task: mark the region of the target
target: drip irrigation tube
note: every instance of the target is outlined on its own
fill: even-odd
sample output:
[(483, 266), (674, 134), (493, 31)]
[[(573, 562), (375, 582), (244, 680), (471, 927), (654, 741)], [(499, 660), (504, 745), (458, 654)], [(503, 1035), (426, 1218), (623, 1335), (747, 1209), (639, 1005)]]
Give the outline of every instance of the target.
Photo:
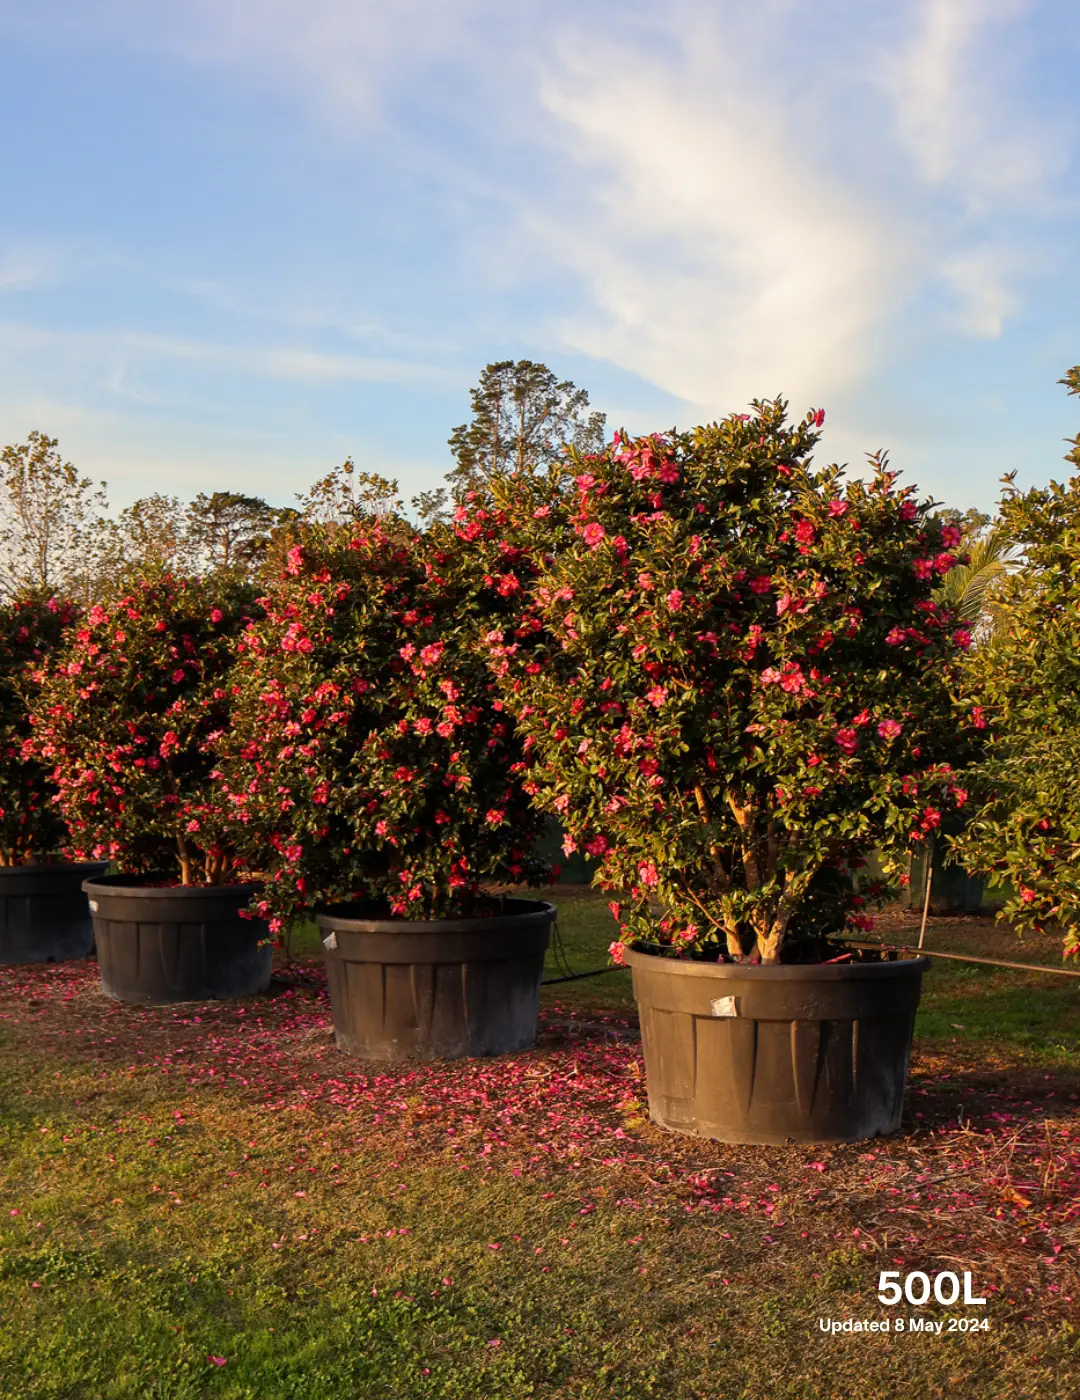
[[(917, 953), (923, 956), (959, 961), (1041, 974), (1063, 975), (1072, 978), (1080, 978), (1080, 970), (1067, 969), (1050, 966), (937, 951), (923, 947), (913, 947), (888, 943), (869, 944), (864, 940), (837, 939), (864, 947), (879, 948), (883, 951), (894, 951), (904, 953)], [(612, 972), (627, 971), (625, 966), (612, 965), (602, 968), (542, 980), (542, 986), (554, 985), (597, 976)]]
[(1062, 975), (1074, 978), (1080, 978), (1080, 970), (1065, 969), (1046, 965), (1033, 964), (937, 951), (923, 947), (915, 948), (906, 945), (884, 944), (869, 945), (860, 941), (862, 946), (880, 947), (886, 951), (895, 951), (909, 953), (915, 953), (932, 958), (940, 958), (1042, 974)]

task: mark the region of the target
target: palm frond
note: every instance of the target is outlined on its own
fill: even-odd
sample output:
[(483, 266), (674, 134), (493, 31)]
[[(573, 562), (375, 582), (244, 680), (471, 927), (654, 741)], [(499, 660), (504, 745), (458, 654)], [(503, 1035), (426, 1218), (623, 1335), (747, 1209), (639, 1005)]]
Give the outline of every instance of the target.
[(967, 622), (975, 626), (983, 616), (989, 596), (995, 583), (1011, 569), (1018, 552), (1003, 525), (999, 523), (971, 545), (969, 563), (953, 568), (945, 577), (942, 592), (943, 599)]

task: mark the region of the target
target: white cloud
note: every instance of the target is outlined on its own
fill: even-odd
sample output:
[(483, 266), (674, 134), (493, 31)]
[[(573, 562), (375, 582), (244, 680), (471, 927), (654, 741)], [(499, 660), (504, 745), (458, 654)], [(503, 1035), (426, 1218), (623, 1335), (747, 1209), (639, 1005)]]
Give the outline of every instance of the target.
[(594, 312), (565, 320), (560, 326), (568, 345), (623, 365), (712, 413), (738, 408), (751, 397), (785, 392), (800, 410), (861, 373), (871, 352), (870, 335), (912, 284), (914, 242), (910, 229), (883, 220), (871, 201), (822, 163), (818, 131), (808, 129), (795, 105), (782, 111), (772, 89), (738, 52), (697, 32), (678, 62), (635, 54), (597, 53), (582, 42), (544, 84), (543, 101), (562, 126), (564, 152), (581, 171), (571, 213), (531, 220), (534, 234), (581, 275)]

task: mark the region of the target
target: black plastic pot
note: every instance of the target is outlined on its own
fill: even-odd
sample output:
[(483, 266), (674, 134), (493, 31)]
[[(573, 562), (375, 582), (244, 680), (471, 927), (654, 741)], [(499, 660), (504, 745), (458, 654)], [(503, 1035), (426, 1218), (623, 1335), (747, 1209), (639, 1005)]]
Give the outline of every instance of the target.
[(338, 906), (319, 913), (337, 1044), (362, 1058), (385, 1061), (430, 1060), (497, 1055), (525, 1049), (536, 1042), (541, 973), (556, 909), (544, 902), (508, 898), (504, 912), (494, 917), (424, 922), (365, 918), (358, 906)]
[(253, 995), (265, 989), (271, 977), (272, 949), (259, 944), (270, 936), (265, 922), (239, 917), (252, 895), (252, 886), (157, 886), (139, 882), (138, 877), (120, 875), (86, 880), (83, 887), (89, 897), (104, 992), (117, 1000), (145, 1004), (163, 1004)]
[(37, 962), (57, 962), (85, 956), (93, 948), (94, 936), (90, 912), (82, 884), (86, 879), (103, 873), (107, 866), (99, 861), (78, 863), (32, 864), (0, 868), (0, 965)]
[(632, 950), (627, 955), (639, 1007), (651, 1118), (663, 1128), (740, 1145), (859, 1141), (899, 1128), (915, 1016), (927, 957), (875, 963), (753, 966), (677, 960)]

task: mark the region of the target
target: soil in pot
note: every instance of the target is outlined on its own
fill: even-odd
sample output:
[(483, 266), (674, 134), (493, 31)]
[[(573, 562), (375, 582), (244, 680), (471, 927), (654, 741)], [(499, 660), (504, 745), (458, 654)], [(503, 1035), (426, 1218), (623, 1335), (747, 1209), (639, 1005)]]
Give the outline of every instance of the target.
[(337, 906), (319, 914), (337, 1043), (346, 1050), (363, 1058), (382, 1061), (435, 1060), (510, 1053), (528, 1048), (536, 1041), (540, 982), (555, 909), (550, 903), (506, 898), (499, 913), (480, 918), (421, 922), (365, 917), (361, 906)]
[(723, 964), (675, 959), (633, 950), (627, 952), (640, 1014), (651, 1118), (665, 1128), (731, 1143), (776, 1144), (856, 1141), (896, 1131), (900, 1125), (914, 1020), (928, 958), (824, 964), (763, 965)]
[(118, 1000), (142, 1004), (163, 1004), (254, 995), (268, 987), (272, 968), (272, 951), (266, 922), (241, 917), (240, 911), (250, 902), (253, 886), (173, 886), (121, 875), (88, 880), (84, 884), (92, 912), (103, 991)]
[(58, 862), (0, 867), (0, 965), (39, 962), (57, 962), (85, 956), (94, 946), (94, 932), (83, 882), (88, 878), (103, 874), (107, 866), (101, 862)]

